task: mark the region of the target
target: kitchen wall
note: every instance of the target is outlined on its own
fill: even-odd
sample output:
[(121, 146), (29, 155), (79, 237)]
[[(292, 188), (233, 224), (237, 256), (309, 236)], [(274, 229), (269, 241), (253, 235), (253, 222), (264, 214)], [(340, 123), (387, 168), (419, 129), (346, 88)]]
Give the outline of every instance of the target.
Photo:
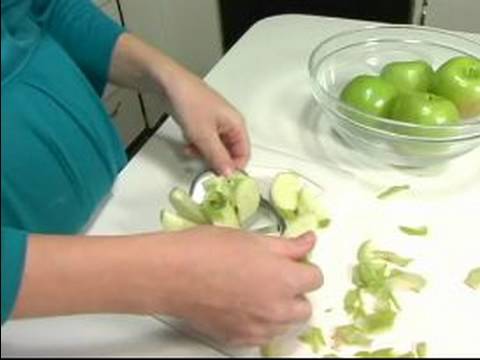
[(206, 74), (222, 55), (222, 44), (220, 18), (217, 0), (120, 0), (127, 26), (132, 32), (136, 33), (149, 42), (161, 48), (167, 53), (201, 76)]
[[(452, 30), (480, 33), (480, 0), (428, 0), (427, 14), (426, 21), (426, 25), (436, 27)], [(421, 8), (423, 0), (416, 0), (415, 22), (418, 22)]]

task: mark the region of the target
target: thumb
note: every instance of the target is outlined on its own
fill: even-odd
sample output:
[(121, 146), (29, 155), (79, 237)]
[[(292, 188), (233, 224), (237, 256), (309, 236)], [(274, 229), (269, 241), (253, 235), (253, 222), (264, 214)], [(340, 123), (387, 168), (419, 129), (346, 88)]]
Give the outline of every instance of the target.
[(218, 173), (227, 176), (231, 175), (235, 167), (232, 159), (230, 155), (225, 146), (218, 135), (217, 133), (211, 137), (197, 143), (195, 145), (198, 149), (204, 158), (213, 169)]
[(293, 260), (301, 260), (305, 258), (308, 254), (314, 247), (316, 240), (315, 234), (312, 232), (308, 232), (298, 237), (289, 239), (284, 238), (280, 238), (272, 239), (269, 245), (271, 250), (278, 255), (283, 256), (289, 258)]
[(190, 143), (184, 147), (184, 154), (188, 156), (197, 158), (201, 156), (201, 154), (197, 147), (194, 144)]

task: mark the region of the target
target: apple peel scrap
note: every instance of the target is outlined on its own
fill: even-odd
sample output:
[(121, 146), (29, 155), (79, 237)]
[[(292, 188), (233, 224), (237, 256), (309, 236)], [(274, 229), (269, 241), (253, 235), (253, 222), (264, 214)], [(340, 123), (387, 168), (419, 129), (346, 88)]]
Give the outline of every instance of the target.
[(359, 358), (423, 358), (427, 356), (427, 347), (426, 343), (422, 342), (415, 345), (415, 350), (404, 353), (400, 353), (396, 352), (394, 348), (384, 348), (369, 352), (367, 351), (361, 351), (356, 353), (355, 356)]
[(465, 284), (471, 288), (475, 290), (480, 290), (480, 267), (478, 268), (476, 268), (470, 271), (466, 279), (465, 280)]
[(400, 231), (410, 236), (427, 236), (428, 234), (428, 227), (424, 226), (415, 227), (403, 226), (399, 226)]
[[(374, 246), (372, 241), (366, 241), (360, 247), (357, 254), (358, 263), (352, 269), (352, 282), (356, 287), (347, 292), (344, 298), (344, 310), (352, 318), (352, 323), (337, 327), (332, 338), (337, 349), (343, 346), (353, 346), (368, 347), (373, 343), (372, 335), (385, 332), (393, 328), (399, 311), (401, 310), (400, 305), (394, 294), (396, 291), (405, 290), (419, 293), (426, 285), (426, 280), (418, 274), (402, 270), (411, 263), (412, 259), (404, 257), (390, 251), (377, 250)], [(395, 355), (393, 349), (382, 349), (377, 352), (363, 352), (356, 354), (360, 357), (379, 356)]]
[(302, 342), (310, 346), (313, 353), (317, 354), (327, 345), (322, 330), (318, 327), (311, 327), (297, 338)]
[(408, 185), (395, 185), (397, 186), (393, 186), (383, 191), (379, 194), (378, 193), (377, 198), (381, 200), (386, 199), (401, 192), (405, 191), (410, 190), (410, 186)]
[[(390, 251), (380, 250), (375, 247), (372, 241), (367, 241), (362, 244), (357, 252), (357, 262), (352, 271), (352, 281), (355, 287), (347, 292), (344, 298), (344, 309), (347, 315), (351, 318), (352, 322), (334, 328), (331, 338), (331, 345), (326, 341), (320, 328), (313, 326), (297, 339), (310, 346), (314, 353), (324, 352), (336, 358), (336, 352), (345, 347), (371, 347), (376, 335), (391, 330), (394, 325), (401, 308), (394, 294), (398, 291), (404, 290), (418, 293), (423, 290), (426, 285), (426, 281), (421, 275), (403, 270), (411, 264), (413, 260)], [(372, 357), (409, 357), (416, 358), (425, 357), (427, 352), (427, 343), (418, 343), (413, 350), (406, 353), (397, 352), (392, 348), (386, 348), (373, 351), (359, 351), (354, 355), (359, 358)]]

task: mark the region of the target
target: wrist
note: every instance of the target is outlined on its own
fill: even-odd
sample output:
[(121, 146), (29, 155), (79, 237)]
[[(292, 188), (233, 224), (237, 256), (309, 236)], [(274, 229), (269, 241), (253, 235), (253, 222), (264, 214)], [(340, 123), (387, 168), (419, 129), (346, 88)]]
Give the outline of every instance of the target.
[(166, 98), (171, 106), (175, 107), (176, 99), (177, 99), (187, 95), (182, 93), (182, 84), (184, 79), (188, 76), (188, 72), (177, 64), (170, 58), (153, 48), (152, 56), (146, 65), (146, 69), (150, 91), (162, 93)]
[(178, 281), (178, 270), (182, 251), (179, 245), (179, 240), (180, 233), (155, 233), (143, 235), (138, 238), (131, 241), (128, 247), (130, 247), (124, 251), (130, 253), (130, 261), (128, 270), (119, 276), (118, 280), (123, 283), (126, 294), (124, 305), (128, 312), (139, 314), (151, 314), (174, 315), (175, 295), (175, 288)]
[(110, 81), (120, 86), (131, 88), (144, 92), (154, 92), (163, 91), (166, 82), (172, 65), (168, 62), (168, 58), (162, 54), (159, 50), (149, 45), (130, 33), (124, 33), (120, 37), (116, 46), (112, 60), (109, 77)]

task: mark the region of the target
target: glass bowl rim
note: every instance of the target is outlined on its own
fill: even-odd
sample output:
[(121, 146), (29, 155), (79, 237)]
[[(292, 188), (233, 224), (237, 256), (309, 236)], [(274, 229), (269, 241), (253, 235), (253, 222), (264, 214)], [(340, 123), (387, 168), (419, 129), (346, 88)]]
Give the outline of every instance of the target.
[[(432, 125), (428, 126), (399, 121), (369, 114), (361, 111), (343, 102), (334, 96), (317, 81), (315, 69), (317, 68), (333, 54), (332, 52), (324, 56), (317, 62), (314, 61), (318, 53), (323, 47), (337, 40), (362, 32), (370, 32), (383, 29), (392, 30), (410, 30), (419, 31), (425, 33), (439, 33), (471, 44), (480, 48), (480, 42), (465, 37), (450, 31), (423, 26), (413, 25), (370, 25), (343, 31), (330, 36), (315, 46), (310, 55), (308, 61), (308, 69), (310, 81), (318, 87), (323, 95), (338, 108), (342, 108), (351, 113), (359, 115), (386, 125), (392, 125), (401, 128), (416, 128), (424, 130), (443, 130), (448, 129), (467, 130), (479, 128), (478, 135), (480, 137), (480, 118), (463, 119), (463, 123), (459, 125), (446, 126), (442, 125)], [(435, 140), (431, 138), (410, 136), (405, 135), (403, 136), (373, 127), (363, 125), (362, 127), (376, 131), (380, 131), (384, 135), (388, 134), (410, 139), (427, 140)], [(464, 137), (457, 137), (453, 138), (445, 137), (443, 141), (449, 140), (456, 141), (460, 140)], [(478, 137), (474, 134), (465, 134), (466, 138)], [(372, 42), (379, 39), (366, 39), (365, 42)], [(432, 40), (431, 44), (441, 46), (441, 44)], [(347, 117), (349, 121), (359, 126), (359, 124)], [(397, 41), (403, 41), (400, 39), (390, 39)], [(317, 98), (316, 92), (314, 88), (314, 94)]]

